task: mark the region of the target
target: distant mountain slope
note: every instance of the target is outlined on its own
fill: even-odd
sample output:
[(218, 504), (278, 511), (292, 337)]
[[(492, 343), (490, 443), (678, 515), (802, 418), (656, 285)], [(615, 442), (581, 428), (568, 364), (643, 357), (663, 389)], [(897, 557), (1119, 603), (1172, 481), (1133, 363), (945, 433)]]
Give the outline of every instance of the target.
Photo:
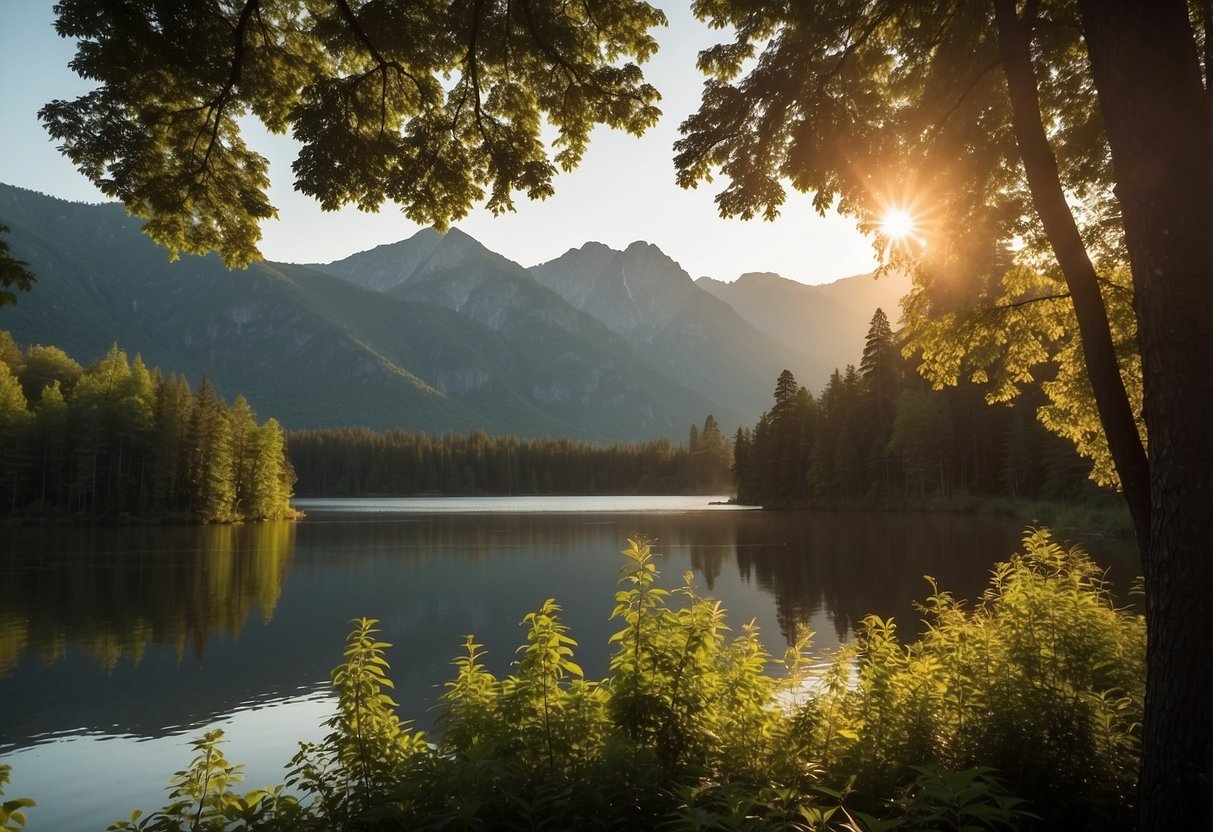
[[(608, 421), (621, 424), (669, 419), (658, 412), (635, 411), (637, 401), (653, 401), (666, 411), (686, 413), (698, 407), (727, 425), (744, 423), (755, 405), (750, 401), (732, 399), (664, 371), (669, 369), (651, 359), (638, 343), (613, 332), (596, 317), (573, 307), (555, 292), (541, 286), (525, 268), (492, 251), (457, 229), (441, 234), (426, 228), (408, 239), (330, 263), (311, 266), (356, 285), (383, 286), (385, 296), (441, 306), (476, 321), (508, 340), (518, 355), (517, 373), (527, 378), (527, 390), (546, 410), (567, 421)], [(694, 419), (681, 426), (663, 423), (660, 432), (680, 438)]]
[(815, 367), (815, 361), (747, 321), (730, 306), (695, 284), (683, 268), (654, 245), (637, 241), (621, 252), (593, 241), (530, 270), (535, 279), (630, 340), (634, 347), (655, 365), (685, 383), (743, 412), (751, 423), (768, 405), (777, 375), (786, 367), (803, 376)]
[[(39, 282), (15, 307), (0, 308), (0, 328), (11, 330), (18, 342), (56, 344), (81, 357), (100, 354), (114, 341), (131, 353), (142, 352), (147, 362), (187, 374), (194, 384), (206, 372), (223, 395), (243, 392), (263, 417), (273, 415), (289, 427), (355, 424), (431, 431), (484, 429), (496, 433), (567, 435), (594, 440), (638, 439), (659, 435), (679, 436), (715, 404), (665, 377), (639, 359), (600, 324), (587, 318), (576, 338), (541, 316), (500, 328), (444, 307), (372, 292), (303, 267), (265, 263), (241, 272), (227, 272), (217, 258), (185, 258), (173, 265), (118, 205), (78, 205), (0, 184), (0, 221), (10, 226), (13, 255), (29, 263)], [(580, 316), (565, 305), (559, 314)]]
[(810, 286), (770, 273), (746, 273), (732, 284), (702, 276), (695, 283), (731, 306), (748, 322), (801, 353), (812, 356), (813, 366), (810, 374), (796, 378), (818, 393), (831, 371), (859, 361), (870, 321), (877, 307), (882, 308), (893, 322), (900, 317), (899, 299), (910, 289), (909, 276), (900, 273), (890, 274), (877, 279), (870, 275), (850, 277), (827, 284)]

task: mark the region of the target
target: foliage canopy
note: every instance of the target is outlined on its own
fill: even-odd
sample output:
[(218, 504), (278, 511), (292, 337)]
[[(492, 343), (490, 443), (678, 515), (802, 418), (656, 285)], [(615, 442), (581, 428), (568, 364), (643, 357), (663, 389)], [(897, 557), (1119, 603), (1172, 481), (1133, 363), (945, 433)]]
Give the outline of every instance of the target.
[[(268, 161), (242, 140), (242, 119), (255, 118), (276, 134), (290, 131), (303, 147), (293, 165), (296, 189), (317, 199), (327, 211), (351, 203), (368, 212), (394, 200), (413, 221), (444, 227), (484, 198), (493, 213), (511, 210), (515, 191), (536, 199), (549, 196), (555, 171), (575, 167), (598, 123), (639, 134), (658, 120), (657, 91), (644, 81), (639, 65), (657, 50), (649, 29), (666, 23), (664, 14), (641, 0), (595, 0), (585, 3), (559, 3), (549, 0), (427, 0), (417, 3), (299, 0), (210, 0), (182, 5), (141, 0), (116, 6), (94, 0), (64, 0), (57, 5), (57, 32), (79, 41), (72, 69), (100, 86), (74, 101), (52, 101), (39, 114), (64, 152), (95, 185), (147, 221), (145, 230), (173, 253), (219, 251), (229, 266), (243, 266), (258, 257), (259, 222), (276, 215), (268, 197)], [(543, 134), (544, 120), (558, 132), (550, 155)]]

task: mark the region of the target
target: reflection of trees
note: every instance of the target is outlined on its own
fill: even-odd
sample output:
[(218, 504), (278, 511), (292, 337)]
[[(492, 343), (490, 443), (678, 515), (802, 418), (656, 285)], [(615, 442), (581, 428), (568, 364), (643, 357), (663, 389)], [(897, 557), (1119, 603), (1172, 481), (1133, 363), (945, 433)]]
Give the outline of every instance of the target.
[[(492, 515), (430, 514), (396, 518), (370, 513), (355, 516), (367, 522), (350, 521), (347, 517), (326, 519), (323, 512), (313, 512), (308, 521), (307, 549), (322, 552), (348, 552), (361, 558), (377, 552), (390, 553), (392, 557), (410, 556), (417, 561), (436, 560), (451, 556), (480, 562), (512, 548), (573, 553), (585, 550), (618, 552), (626, 546), (626, 537), (646, 536), (660, 555), (689, 549), (693, 567), (702, 573), (709, 589), (734, 549), (734, 516), (753, 512), (723, 512), (636, 514), (505, 513)], [(350, 559), (351, 569), (358, 562)]]
[(895, 618), (903, 634), (919, 631), (921, 616), (913, 604), (930, 592), (923, 575), (935, 576), (941, 588), (961, 598), (976, 598), (986, 582), (992, 563), (1006, 558), (1016, 549), (1014, 528), (998, 522), (959, 522), (954, 516), (844, 513), (828, 514), (789, 512), (738, 525), (738, 567), (743, 577), (752, 578), (775, 596), (778, 620), (784, 637), (790, 641), (798, 624), (807, 625), (813, 613), (823, 606), (840, 640), (853, 633), (859, 622), (869, 614)]
[(238, 636), (251, 610), (256, 608), (267, 621), (273, 614), (293, 548), (294, 524), (269, 522), (252, 525), (140, 529), (12, 529), (0, 555), (0, 675), (12, 669), (23, 655), (34, 654), (47, 664), (61, 658), (69, 647), (78, 647), (108, 671), (124, 659), (138, 664), (148, 646), (175, 648), (180, 656), (190, 646), (201, 657), (212, 634)]

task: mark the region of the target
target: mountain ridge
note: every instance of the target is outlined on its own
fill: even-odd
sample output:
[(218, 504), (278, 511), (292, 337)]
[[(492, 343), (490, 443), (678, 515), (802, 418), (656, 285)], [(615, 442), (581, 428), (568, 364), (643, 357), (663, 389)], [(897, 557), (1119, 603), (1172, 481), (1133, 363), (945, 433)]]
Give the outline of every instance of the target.
[[(53, 343), (78, 356), (101, 355), (111, 342), (196, 382), (205, 372), (223, 396), (244, 392), (256, 408), (294, 428), (345, 425), (568, 436), (595, 441), (643, 439), (664, 435), (678, 441), (709, 412), (727, 429), (752, 422), (767, 405), (775, 377), (787, 366), (813, 390), (825, 383), (825, 362), (769, 319), (743, 280), (743, 292), (708, 278), (696, 280), (652, 242), (636, 241), (621, 251), (591, 240), (529, 270), (455, 228), (442, 235), (432, 229), (325, 264), (258, 263), (243, 272), (228, 272), (215, 257), (186, 257), (172, 265), (118, 204), (71, 202), (0, 184), (0, 220), (12, 226), (13, 255), (28, 262), (38, 278), (33, 292), (0, 311), (0, 326), (25, 343)], [(818, 292), (818, 304), (850, 311), (845, 300), (871, 294), (845, 288)], [(852, 310), (850, 339), (861, 342), (870, 310), (859, 325)], [(786, 279), (767, 274), (765, 280), (786, 293)]]

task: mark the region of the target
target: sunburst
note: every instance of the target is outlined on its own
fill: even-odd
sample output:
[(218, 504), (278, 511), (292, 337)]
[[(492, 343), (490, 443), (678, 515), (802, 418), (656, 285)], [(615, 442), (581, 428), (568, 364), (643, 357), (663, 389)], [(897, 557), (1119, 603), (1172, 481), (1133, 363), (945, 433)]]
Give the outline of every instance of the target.
[(880, 231), (892, 242), (900, 242), (909, 238), (916, 238), (917, 222), (915, 218), (908, 210), (898, 207), (892, 207), (886, 210), (880, 222)]

